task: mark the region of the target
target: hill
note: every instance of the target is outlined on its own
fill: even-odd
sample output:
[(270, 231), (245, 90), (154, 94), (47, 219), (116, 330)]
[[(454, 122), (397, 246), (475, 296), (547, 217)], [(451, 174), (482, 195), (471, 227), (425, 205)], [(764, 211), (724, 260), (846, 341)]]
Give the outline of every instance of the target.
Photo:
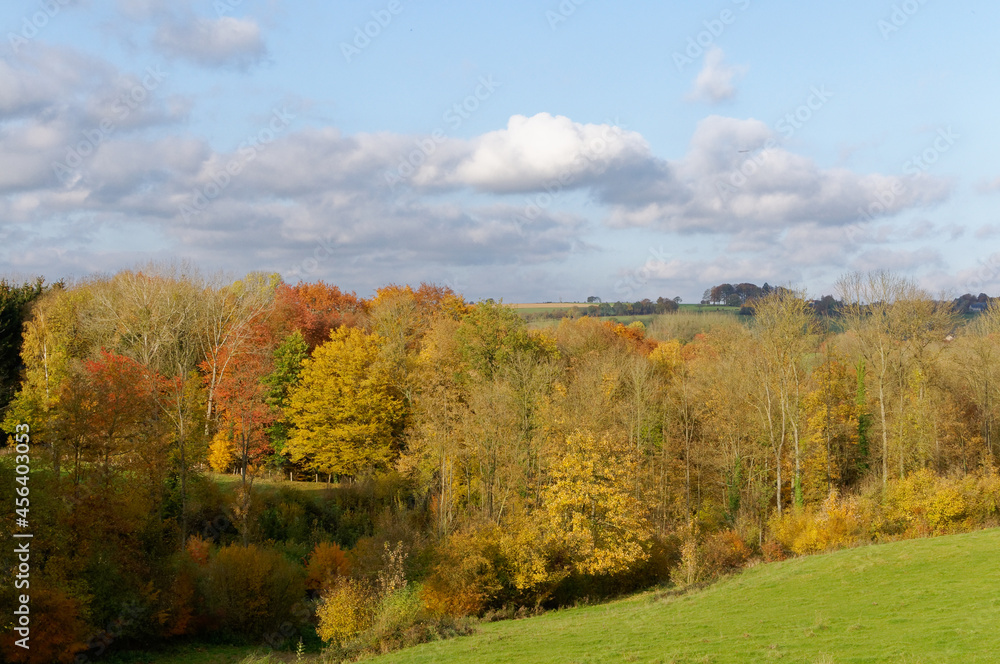
[(548, 662), (690, 662), (735, 663), (785, 661), (814, 663), (839, 662), (997, 662), (1000, 658), (1000, 633), (995, 627), (1000, 619), (1000, 570), (995, 553), (1000, 549), (1000, 529), (969, 534), (892, 543), (763, 565), (699, 591), (679, 596), (647, 593), (613, 603), (555, 612), (529, 619), (486, 624), (474, 636), (423, 645), (372, 660), (381, 664)]

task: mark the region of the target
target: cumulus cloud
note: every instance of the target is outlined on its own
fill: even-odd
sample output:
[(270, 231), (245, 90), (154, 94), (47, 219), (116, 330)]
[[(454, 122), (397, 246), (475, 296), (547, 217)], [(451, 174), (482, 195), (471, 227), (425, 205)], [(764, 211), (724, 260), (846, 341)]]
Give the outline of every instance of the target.
[(97, 86), (105, 85), (113, 76), (113, 68), (103, 62), (69, 49), (51, 47), (37, 44), (20, 48), (17, 58), (7, 54), (0, 56), (0, 99), (0, 121), (21, 117), (38, 116), (58, 107), (70, 107)]
[(187, 59), (201, 65), (210, 67), (231, 66), (244, 69), (260, 61), (267, 53), (258, 24), (253, 19), (223, 16), (218, 18), (191, 17), (181, 20), (171, 20), (161, 23), (154, 36), (154, 44), (165, 53), (171, 56)]
[[(648, 270), (652, 283), (672, 283), (671, 292), (734, 278), (782, 283), (796, 281), (818, 264), (847, 266), (860, 249), (899, 237), (887, 228), (896, 213), (946, 196), (947, 183), (927, 177), (918, 181), (828, 168), (779, 147), (774, 132), (761, 122), (711, 116), (697, 126), (686, 153), (675, 160), (657, 157), (641, 134), (608, 124), (585, 124), (558, 115), (512, 116), (506, 127), (469, 139), (432, 140), (434, 149), (421, 152), (403, 186), (387, 187), (386, 176), (430, 138), (385, 132), (347, 135), (332, 127), (296, 127), (294, 116), (279, 108), (273, 117), (289, 115), (276, 130), (227, 152), (213, 149), (208, 142), (191, 136), (153, 136), (125, 127), (101, 139), (68, 179), (54, 179), (51, 164), (79, 142), (104, 98), (98, 85), (83, 96), (75, 111), (25, 123), (18, 132), (0, 135), (0, 191), (7, 193), (0, 213), (12, 226), (0, 229), (0, 237), (24, 246), (22, 261), (48, 256), (30, 233), (43, 233), (68, 258), (59, 265), (117, 260), (119, 254), (102, 252), (100, 239), (126, 228), (149, 248), (137, 258), (154, 258), (160, 250), (233, 270), (252, 268), (278, 271), (290, 279), (351, 275), (377, 282), (387, 269), (393, 278), (435, 279), (453, 269), (490, 266), (511, 275), (544, 274), (576, 254), (597, 251), (586, 239), (595, 224), (710, 236), (721, 256), (704, 260), (662, 261)], [(592, 220), (567, 211), (557, 193), (571, 190), (588, 193), (596, 204)], [(857, 208), (894, 191), (880, 220), (858, 223)], [(717, 183), (725, 181), (734, 189), (724, 201)], [(260, 129), (273, 127), (266, 117)]]
[(939, 251), (931, 248), (922, 248), (914, 250), (895, 250), (883, 248), (884, 249), (866, 251), (857, 256), (852, 262), (851, 266), (852, 270), (864, 272), (876, 270), (886, 270), (902, 272), (908, 272), (917, 268), (922, 268), (930, 266), (940, 267), (945, 264)]
[(651, 156), (647, 142), (637, 133), (623, 130), (608, 124), (580, 124), (562, 116), (540, 113), (531, 117), (516, 115), (511, 117), (506, 128), (484, 134), (469, 144), (469, 153), (459, 160), (450, 174), (440, 174), (445, 182), (470, 186), (482, 191), (499, 192), (528, 191), (556, 183), (578, 187), (593, 184), (599, 177), (638, 161), (648, 161)]
[[(468, 187), (478, 191), (498, 194), (587, 190), (608, 209), (607, 223), (613, 227), (643, 227), (672, 232), (697, 233), (739, 233), (748, 228), (784, 229), (800, 224), (844, 226), (896, 215), (906, 210), (943, 201), (950, 193), (950, 182), (923, 173), (906, 177), (878, 174), (859, 174), (845, 168), (823, 168), (812, 159), (783, 149), (775, 131), (760, 121), (711, 116), (698, 123), (686, 154), (674, 161), (656, 157), (641, 134), (607, 124), (581, 124), (564, 117), (543, 113), (530, 117), (512, 116), (507, 127), (468, 141), (447, 140), (430, 155), (421, 155), (407, 184), (418, 190)], [(403, 142), (398, 149), (403, 156), (414, 147)]]
[(648, 164), (647, 171), (670, 172), (672, 181), (684, 183), (674, 196), (657, 198), (614, 207), (609, 222), (615, 226), (641, 226), (681, 232), (736, 232), (748, 225), (778, 227), (810, 222), (842, 226), (869, 217), (894, 215), (913, 207), (942, 201), (950, 194), (949, 182), (925, 174), (909, 177), (857, 173), (843, 168), (822, 168), (812, 160), (781, 148), (776, 134), (762, 122), (711, 116), (699, 123), (690, 142), (688, 153), (676, 162)]
[(690, 101), (703, 101), (715, 104), (731, 99), (736, 95), (734, 80), (745, 74), (748, 68), (746, 66), (726, 65), (723, 50), (717, 46), (711, 48), (706, 52), (703, 67), (697, 76), (692, 89), (685, 98)]

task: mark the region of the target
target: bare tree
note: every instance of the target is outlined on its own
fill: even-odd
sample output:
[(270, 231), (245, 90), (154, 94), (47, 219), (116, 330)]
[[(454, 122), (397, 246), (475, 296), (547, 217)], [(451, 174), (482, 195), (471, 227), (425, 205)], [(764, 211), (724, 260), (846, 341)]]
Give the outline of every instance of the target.
[[(890, 432), (889, 409), (893, 389), (899, 397), (906, 384), (908, 371), (912, 366), (929, 365), (928, 353), (939, 351), (954, 323), (954, 318), (947, 304), (936, 301), (912, 281), (886, 271), (874, 271), (867, 273), (852, 273), (841, 278), (836, 286), (843, 303), (842, 315), (846, 329), (853, 335), (859, 352), (871, 369), (870, 375), (875, 384), (882, 445), (882, 472), (883, 486), (887, 486), (889, 474)], [(897, 432), (900, 475), (905, 473), (905, 446), (902, 431)], [(900, 410), (906, 407), (900, 399)]]
[(200, 340), (205, 356), (207, 393), (205, 413), (205, 435), (211, 435), (210, 426), (215, 413), (216, 391), (232, 362), (237, 358), (253, 335), (253, 324), (273, 305), (275, 290), (281, 279), (276, 274), (250, 273), (243, 279), (227, 285), (222, 275), (216, 275), (202, 290), (202, 324), (199, 330)]
[(753, 333), (760, 347), (758, 369), (763, 397), (760, 403), (768, 425), (768, 434), (776, 459), (778, 479), (778, 493), (777, 510), (781, 513), (781, 451), (787, 436), (791, 438), (794, 454), (793, 497), (796, 505), (802, 505), (802, 457), (801, 428), (803, 385), (805, 378), (803, 360), (808, 350), (808, 337), (813, 332), (814, 320), (811, 308), (803, 293), (780, 288), (755, 301)]

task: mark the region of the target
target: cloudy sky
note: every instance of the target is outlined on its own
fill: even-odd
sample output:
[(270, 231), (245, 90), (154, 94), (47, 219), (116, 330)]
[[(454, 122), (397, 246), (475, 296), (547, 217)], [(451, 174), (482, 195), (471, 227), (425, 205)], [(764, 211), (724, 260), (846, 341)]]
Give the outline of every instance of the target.
[(470, 297), (523, 301), (673, 297), (696, 302), (705, 288), (723, 281), (790, 284), (821, 296), (846, 271), (888, 268), (912, 277), (933, 291), (1000, 294), (1000, 163), (997, 122), (1000, 3), (977, 0), (845, 0), (836, 3), (561, 0), (486, 2), (378, 0), (276, 2), (271, 0), (12, 0), (4, 3), (0, 71), (0, 274), (62, 277), (114, 270), (150, 260), (189, 259), (206, 271), (279, 271), (288, 282), (323, 279), (366, 296), (382, 284), (431, 282), (449, 285)]

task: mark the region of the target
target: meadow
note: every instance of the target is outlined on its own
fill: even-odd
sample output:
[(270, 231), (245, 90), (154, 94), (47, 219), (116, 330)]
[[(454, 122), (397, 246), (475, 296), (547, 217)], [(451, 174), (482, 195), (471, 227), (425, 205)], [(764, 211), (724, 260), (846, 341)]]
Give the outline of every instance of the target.
[(995, 662), (1000, 651), (1000, 633), (994, 628), (1000, 618), (1000, 572), (995, 555), (1000, 543), (1000, 529), (973, 533), (868, 546), (758, 566), (703, 589), (683, 594), (652, 591), (607, 604), (557, 611), (530, 619), (484, 624), (474, 636), (426, 644), (371, 660), (380, 664), (547, 662), (739, 663), (784, 661), (817, 663), (880, 662)]
[[(994, 662), (1000, 649), (1000, 635), (994, 627), (1000, 619), (1000, 601), (995, 592), (1000, 580), (994, 554), (1000, 546), (1000, 529), (972, 533), (895, 542), (759, 565), (705, 587), (683, 590), (652, 590), (609, 603), (553, 611), (536, 617), (479, 624), (474, 635), (429, 643), (368, 660), (374, 664), (505, 663), (509, 662), (597, 664), (603, 662), (681, 663), (741, 663), (784, 661), (819, 664), (905, 662), (925, 664), (951, 662)], [(273, 653), (257, 648), (200, 644), (177, 647), (164, 653), (134, 653), (111, 660), (113, 664), (272, 664), (296, 661), (294, 653)], [(307, 653), (301, 661), (319, 664), (334, 660)]]

